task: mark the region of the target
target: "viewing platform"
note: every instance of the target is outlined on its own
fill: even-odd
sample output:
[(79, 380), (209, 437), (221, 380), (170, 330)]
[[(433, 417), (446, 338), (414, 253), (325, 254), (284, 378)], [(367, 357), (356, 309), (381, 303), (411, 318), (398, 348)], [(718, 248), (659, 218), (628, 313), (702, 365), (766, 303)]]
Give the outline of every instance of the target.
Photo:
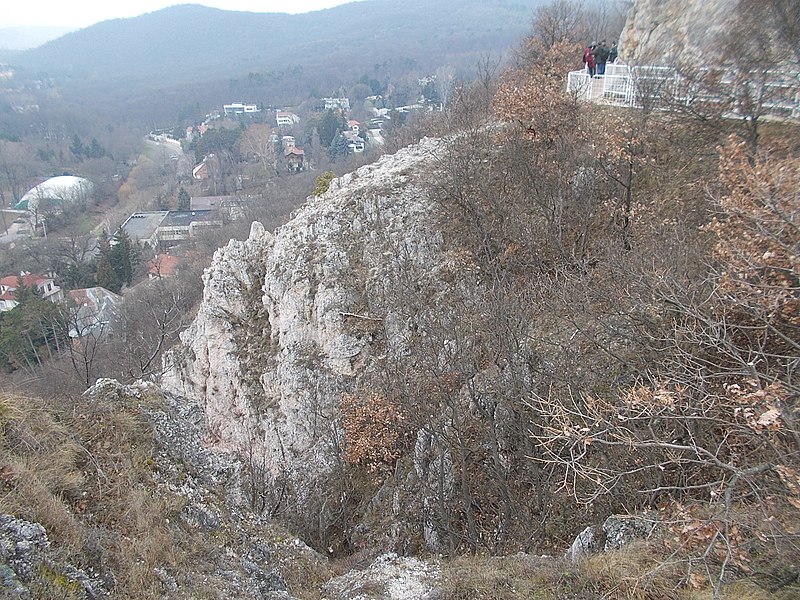
[[(605, 75), (591, 77), (585, 69), (568, 73), (567, 90), (576, 94), (579, 99), (605, 104), (632, 107), (642, 107), (646, 102), (657, 108), (700, 105), (734, 105), (736, 100), (747, 98), (752, 106), (759, 102), (761, 114), (777, 118), (800, 119), (800, 74), (769, 72), (769, 81), (763, 82), (742, 80), (729, 71), (704, 69), (697, 72), (697, 77), (691, 79), (681, 74), (675, 67), (646, 65), (632, 66), (620, 62), (607, 64)], [(733, 113), (746, 114), (747, 107), (737, 108)]]

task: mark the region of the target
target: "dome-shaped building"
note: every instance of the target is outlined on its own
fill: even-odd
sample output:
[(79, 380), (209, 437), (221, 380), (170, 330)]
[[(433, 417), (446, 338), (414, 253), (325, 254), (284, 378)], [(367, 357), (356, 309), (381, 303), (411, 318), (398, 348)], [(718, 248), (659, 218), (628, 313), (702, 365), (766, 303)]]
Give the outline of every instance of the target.
[(20, 210), (27, 210), (35, 214), (51, 208), (62, 211), (66, 210), (71, 206), (84, 206), (94, 193), (94, 184), (86, 178), (65, 175), (51, 178), (36, 186), (26, 193), (13, 208)]

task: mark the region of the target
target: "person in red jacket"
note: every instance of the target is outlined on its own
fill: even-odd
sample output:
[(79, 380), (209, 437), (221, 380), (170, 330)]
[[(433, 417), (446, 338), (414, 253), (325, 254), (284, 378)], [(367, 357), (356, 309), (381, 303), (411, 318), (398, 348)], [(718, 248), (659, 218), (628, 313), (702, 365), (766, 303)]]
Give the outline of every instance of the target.
[(593, 53), (596, 45), (594, 42), (585, 48), (583, 57), (583, 61), (586, 66), (588, 74), (592, 77), (595, 75), (595, 62)]

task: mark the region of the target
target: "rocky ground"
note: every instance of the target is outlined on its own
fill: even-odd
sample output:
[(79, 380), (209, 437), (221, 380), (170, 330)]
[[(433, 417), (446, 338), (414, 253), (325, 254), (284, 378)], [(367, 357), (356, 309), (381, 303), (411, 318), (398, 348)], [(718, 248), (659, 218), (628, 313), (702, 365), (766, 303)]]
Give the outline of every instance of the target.
[[(172, 508), (157, 525), (170, 533), (171, 552), (169, 559), (147, 565), (142, 589), (131, 589), (130, 575), (114, 570), (117, 560), (146, 561), (145, 555), (116, 557), (110, 539), (126, 533), (112, 523), (100, 526), (103, 535), (96, 536), (102, 547), (91, 550), (88, 541), (80, 551), (66, 547), (59, 533), (51, 535), (43, 524), (8, 514), (0, 515), (0, 597), (20, 599), (59, 598), (103, 599), (108, 598), (247, 598), (292, 600), (298, 598), (404, 600), (452, 597), (453, 582), (442, 573), (448, 569), (440, 558), (421, 559), (388, 553), (349, 568), (347, 562), (333, 561), (252, 511), (241, 484), (242, 464), (233, 456), (208, 449), (205, 441), (204, 415), (198, 403), (164, 392), (152, 384), (140, 382), (127, 387), (113, 380), (99, 380), (83, 397), (92, 406), (132, 409), (139, 414), (153, 439), (152, 470), (147, 491), (153, 501), (169, 497)], [(635, 537), (619, 531), (625, 526), (607, 523), (577, 540), (572, 552), (577, 559), (601, 548), (598, 536), (626, 538), (614, 547)], [(102, 506), (73, 515), (84, 525), (84, 535), (98, 527)], [(4, 452), (3, 478), (8, 488), (14, 466), (13, 457)], [(491, 572), (501, 573), (508, 567), (495, 562)], [(517, 564), (525, 555), (519, 555), (508, 564)], [(99, 563), (91, 554), (103, 555)], [(547, 559), (557, 566), (562, 560)]]

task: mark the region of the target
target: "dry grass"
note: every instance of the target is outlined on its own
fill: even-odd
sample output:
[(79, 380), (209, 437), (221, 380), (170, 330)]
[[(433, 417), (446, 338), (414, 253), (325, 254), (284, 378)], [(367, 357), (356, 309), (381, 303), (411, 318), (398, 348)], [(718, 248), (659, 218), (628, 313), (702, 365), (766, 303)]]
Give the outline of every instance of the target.
[[(116, 578), (118, 590), (135, 590), (138, 598), (158, 597), (160, 589), (152, 574), (153, 567), (173, 562), (174, 533), (166, 524), (179, 506), (167, 496), (154, 494), (152, 432), (135, 404), (94, 402), (82, 398), (56, 403), (22, 397), (7, 397), (0, 399), (0, 419), (2, 434), (0, 438), (0, 511), (43, 524), (53, 545), (70, 563), (102, 573), (110, 568)], [(54, 585), (69, 596), (69, 586), (53, 574), (41, 573), (35, 580), (36, 592), (48, 598)], [(89, 540), (93, 540), (94, 552), (87, 552)]]
[(549, 600), (561, 597), (561, 593), (572, 593), (574, 588), (569, 573), (565, 572), (561, 561), (553, 559), (541, 559), (533, 557), (485, 558), (470, 558), (462, 557), (444, 564), (442, 575), (443, 583), (442, 589), (444, 598), (448, 600), (501, 600), (524, 599)]
[[(593, 556), (576, 564), (557, 558), (540, 558), (521, 555), (503, 558), (461, 557), (444, 564), (442, 598), (446, 600), (508, 600), (519, 599), (542, 600), (588, 600), (599, 599), (630, 600), (712, 600), (715, 592), (706, 579), (700, 583), (698, 590), (687, 585), (686, 563), (667, 562), (654, 544), (640, 542), (618, 551)], [(752, 581), (736, 581), (725, 586), (719, 592), (719, 600), (787, 600), (800, 597), (799, 588), (790, 586), (771, 592)]]

